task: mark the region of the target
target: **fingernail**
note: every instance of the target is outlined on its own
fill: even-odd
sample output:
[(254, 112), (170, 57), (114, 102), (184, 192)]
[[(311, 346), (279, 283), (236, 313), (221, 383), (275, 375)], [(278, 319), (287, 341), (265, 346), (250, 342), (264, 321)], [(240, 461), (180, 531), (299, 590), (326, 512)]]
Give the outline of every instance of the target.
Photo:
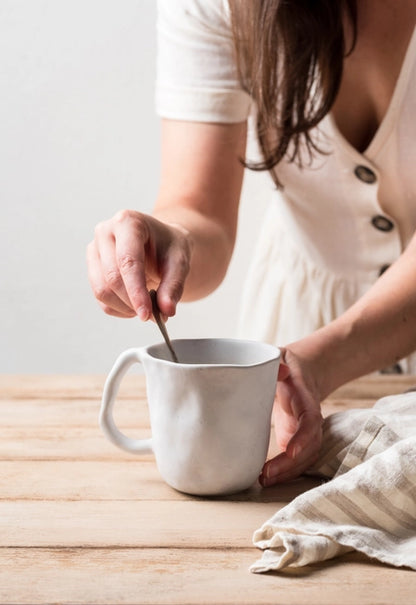
[(279, 474), (280, 469), (278, 464), (274, 463), (270, 463), (263, 468), (263, 472), (262, 473), (266, 480), (271, 479), (269, 478), (274, 477)]
[(301, 453), (302, 449), (303, 448), (299, 445), (295, 445), (291, 450), (290, 457), (293, 459), (297, 458), (300, 453)]
[(145, 306), (141, 306), (140, 308), (136, 310), (137, 316), (143, 321), (147, 321), (149, 318), (149, 313), (146, 307)]
[(261, 486), (263, 487), (267, 487), (274, 482), (270, 479), (266, 476), (265, 477), (264, 471), (259, 477), (258, 479)]
[(258, 478), (258, 480), (261, 486), (266, 487), (266, 480), (263, 474), (261, 474)]

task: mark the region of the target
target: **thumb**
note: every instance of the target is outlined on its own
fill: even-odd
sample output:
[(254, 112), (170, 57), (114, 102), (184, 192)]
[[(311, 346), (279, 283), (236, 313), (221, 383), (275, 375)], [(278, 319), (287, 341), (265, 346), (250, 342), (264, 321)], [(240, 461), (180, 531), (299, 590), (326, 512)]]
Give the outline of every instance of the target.
[(287, 379), (288, 378), (290, 374), (290, 370), (289, 366), (285, 363), (285, 359), (286, 349), (281, 347), (280, 349), (281, 355), (281, 360), (279, 366), (278, 375), (278, 379), (279, 381), (283, 381)]

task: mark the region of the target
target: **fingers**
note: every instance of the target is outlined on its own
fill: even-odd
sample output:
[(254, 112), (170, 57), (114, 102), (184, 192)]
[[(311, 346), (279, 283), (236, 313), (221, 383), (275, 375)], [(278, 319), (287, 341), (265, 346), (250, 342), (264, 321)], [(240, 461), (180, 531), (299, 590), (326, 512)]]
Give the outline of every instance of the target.
[(318, 449), (321, 443), (322, 433), (322, 417), (320, 413), (308, 410), (303, 412), (298, 422), (299, 422), (298, 427), (296, 432), (287, 445), (286, 452), (290, 458), (295, 459), (302, 455), (304, 456), (306, 451), (313, 450), (315, 445)]
[(290, 370), (288, 365), (282, 360), (279, 365), (278, 375), (278, 379), (279, 381), (283, 381), (287, 379), (288, 378), (290, 374)]
[(96, 226), (94, 241), (88, 246), (87, 253), (88, 275), (94, 294), (103, 310), (108, 314), (120, 317), (132, 317), (137, 314), (144, 322), (152, 316), (152, 308), (148, 289), (153, 288), (158, 289), (158, 303), (161, 313), (165, 318), (175, 314), (177, 304), (182, 295), (186, 277), (189, 271), (191, 251), (189, 241), (185, 231), (177, 227), (166, 225), (152, 217), (134, 211), (122, 210), (111, 219)]
[(176, 306), (180, 299), (183, 293), (185, 281), (190, 269), (190, 258), (191, 254), (187, 240), (180, 233), (179, 238), (171, 247), (166, 259), (157, 294), (158, 305), (162, 313), (168, 317), (174, 315), (176, 311)]
[[(110, 306), (115, 310), (121, 306), (127, 306), (131, 311), (135, 311), (132, 307), (120, 273), (116, 255), (116, 240), (113, 232), (107, 223), (100, 223), (96, 228), (94, 245), (95, 253), (95, 266), (94, 270), (102, 286), (101, 298), (100, 301)], [(123, 302), (123, 305), (118, 304)]]
[(128, 303), (141, 319), (145, 322), (151, 315), (151, 304), (146, 281), (146, 255), (145, 248), (149, 240), (150, 236), (145, 220), (141, 220), (141, 215), (127, 216), (123, 213), (119, 213), (116, 217), (114, 229), (116, 269), (120, 280), (120, 289), (116, 292), (121, 298), (126, 292)]
[(314, 463), (318, 456), (322, 439), (322, 427), (323, 419), (321, 413), (319, 397), (315, 396), (310, 385), (314, 382), (305, 377), (308, 373), (293, 361), (288, 366), (285, 359), (282, 371), (279, 375), (279, 381), (277, 386), (274, 413), (274, 424), (277, 442), (285, 451), (266, 463), (259, 479), (262, 486), (269, 486), (294, 479), (300, 475)]
[(102, 271), (100, 258), (94, 241), (87, 246), (87, 256), (88, 278), (95, 297), (103, 311), (107, 314), (112, 316), (128, 318), (136, 315), (134, 311), (119, 298), (108, 285)]
[(292, 439), (296, 444), (291, 451), (288, 449), (274, 458), (266, 462), (259, 479), (260, 483), (265, 487), (295, 479), (307, 470), (316, 460), (319, 454), (321, 439), (321, 432), (317, 429), (316, 436), (310, 439), (306, 445), (302, 446), (296, 442), (296, 436)]
[(97, 224), (94, 240), (87, 248), (88, 275), (94, 294), (103, 310), (108, 314), (123, 317), (131, 317), (137, 314), (144, 320), (149, 318), (151, 311), (151, 304), (147, 290), (144, 269), (144, 246), (146, 242), (146, 235), (137, 222), (133, 222), (128, 210), (117, 214), (113, 219)]
[(295, 460), (291, 458), (285, 452), (268, 461), (264, 466), (259, 479), (260, 484), (264, 487), (269, 487), (279, 483), (281, 483), (293, 480), (297, 478), (309, 468), (315, 461), (317, 457), (317, 452), (311, 455), (305, 451), (305, 456), (301, 456)]
[(310, 467), (316, 460), (319, 453), (322, 437), (322, 416), (318, 413), (305, 411), (299, 419), (297, 430), (288, 443), (285, 451), (274, 458), (266, 462), (259, 479), (261, 484), (265, 487), (286, 481), (294, 479), (300, 475)]

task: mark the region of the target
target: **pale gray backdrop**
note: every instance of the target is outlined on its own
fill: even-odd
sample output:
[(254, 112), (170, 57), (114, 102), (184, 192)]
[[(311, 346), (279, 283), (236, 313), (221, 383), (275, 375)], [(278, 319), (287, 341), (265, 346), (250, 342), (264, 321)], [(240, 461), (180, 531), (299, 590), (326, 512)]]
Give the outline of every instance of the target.
[[(0, 0), (0, 195), (1, 211), (0, 234), (1, 287), (0, 296), (0, 373), (107, 373), (115, 356), (125, 348), (161, 340), (154, 324), (108, 317), (101, 312), (90, 292), (86, 274), (85, 249), (96, 223), (125, 207), (150, 211), (157, 190), (159, 149), (159, 124), (153, 108), (156, 45), (155, 40), (156, 0)], [(237, 248), (226, 280), (218, 291), (200, 303), (182, 304), (177, 316), (168, 322), (173, 337), (234, 336), (242, 284), (271, 185), (268, 176), (247, 174), (244, 189)]]

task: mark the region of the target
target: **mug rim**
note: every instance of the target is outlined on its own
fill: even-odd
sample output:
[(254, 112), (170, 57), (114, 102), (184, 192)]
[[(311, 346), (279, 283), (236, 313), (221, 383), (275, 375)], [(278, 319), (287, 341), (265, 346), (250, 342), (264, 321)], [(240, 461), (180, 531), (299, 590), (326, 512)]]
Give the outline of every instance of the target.
[(273, 361), (281, 360), (281, 349), (275, 345), (261, 341), (246, 339), (222, 337), (205, 337), (203, 338), (182, 338), (170, 339), (173, 345), (185, 342), (201, 343), (214, 342), (231, 343), (231, 344), (255, 346), (269, 351), (269, 356), (263, 360), (251, 363), (209, 363), (175, 362), (170, 359), (165, 359), (151, 355), (151, 349), (161, 347), (167, 349), (166, 343), (162, 341), (148, 345), (139, 349), (141, 357), (147, 357), (160, 363), (183, 368), (193, 368), (197, 367), (202, 368), (217, 368), (219, 367), (224, 368), (228, 367), (237, 368), (247, 368), (260, 366)]

